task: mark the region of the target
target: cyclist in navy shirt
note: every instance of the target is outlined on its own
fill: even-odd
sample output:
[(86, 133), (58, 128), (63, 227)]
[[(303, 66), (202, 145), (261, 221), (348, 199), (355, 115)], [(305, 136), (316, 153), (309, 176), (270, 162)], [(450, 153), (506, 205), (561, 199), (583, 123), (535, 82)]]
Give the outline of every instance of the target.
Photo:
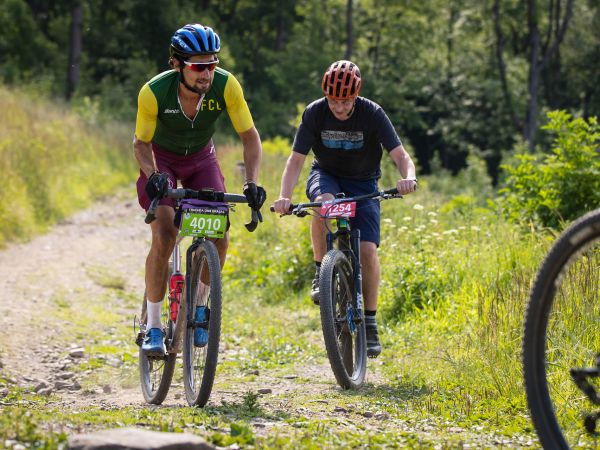
[[(322, 81), (323, 98), (315, 101), (306, 107), (282, 176), (280, 198), (273, 204), (275, 211), (283, 214), (289, 210), (293, 190), (296, 185), (307, 155), (312, 149), (314, 156), (306, 188), (306, 194), (310, 201), (324, 201), (333, 199), (337, 193), (343, 192), (347, 196), (366, 194), (378, 190), (378, 180), (381, 175), (380, 165), (384, 147), (389, 154), (402, 176), (395, 185), (399, 192), (404, 195), (415, 191), (417, 185), (414, 162), (404, 148), (393, 126), (383, 109), (373, 101), (358, 96), (362, 79), (358, 67), (350, 61), (342, 60), (333, 63), (324, 74)], [(377, 306), (380, 269), (377, 251), (380, 241), (380, 210), (378, 200), (369, 199), (357, 203), (357, 216), (350, 219), (353, 227), (360, 229), (363, 294), (365, 305), (368, 356), (377, 357), (381, 351), (375, 317)], [(312, 286), (311, 297), (315, 303), (319, 303), (319, 267), (326, 250), (326, 229), (322, 219), (314, 217), (311, 226), (311, 235), (316, 271)]]

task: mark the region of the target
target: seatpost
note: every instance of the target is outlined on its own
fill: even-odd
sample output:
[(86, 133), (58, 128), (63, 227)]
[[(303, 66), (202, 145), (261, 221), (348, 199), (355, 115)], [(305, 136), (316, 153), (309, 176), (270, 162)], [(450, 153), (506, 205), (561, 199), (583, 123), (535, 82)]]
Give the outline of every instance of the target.
[(181, 272), (181, 264), (180, 249), (179, 242), (176, 242), (172, 254), (172, 272), (175, 273)]

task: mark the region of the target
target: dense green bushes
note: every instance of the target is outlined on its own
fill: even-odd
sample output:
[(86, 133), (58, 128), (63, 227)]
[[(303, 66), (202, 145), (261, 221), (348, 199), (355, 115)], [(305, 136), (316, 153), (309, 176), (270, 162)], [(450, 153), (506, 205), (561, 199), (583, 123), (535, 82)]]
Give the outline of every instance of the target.
[(557, 111), (549, 114), (550, 121), (544, 128), (555, 135), (551, 153), (532, 154), (522, 153), (516, 154), (513, 161), (503, 166), (507, 173), (506, 186), (501, 191), (504, 197), (500, 204), (504, 207), (509, 218), (515, 221), (525, 221), (549, 227), (557, 228), (565, 222), (569, 222), (591, 210), (600, 207), (600, 128), (595, 117), (587, 121), (581, 118), (573, 118), (564, 111)]

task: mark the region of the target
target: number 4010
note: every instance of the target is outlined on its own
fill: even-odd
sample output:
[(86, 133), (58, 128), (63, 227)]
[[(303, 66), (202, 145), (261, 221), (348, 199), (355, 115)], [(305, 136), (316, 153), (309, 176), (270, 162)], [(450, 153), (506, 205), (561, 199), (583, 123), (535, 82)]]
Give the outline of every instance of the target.
[(190, 226), (196, 229), (207, 230), (219, 230), (223, 220), (219, 217), (212, 218), (198, 217), (194, 217), (190, 222)]

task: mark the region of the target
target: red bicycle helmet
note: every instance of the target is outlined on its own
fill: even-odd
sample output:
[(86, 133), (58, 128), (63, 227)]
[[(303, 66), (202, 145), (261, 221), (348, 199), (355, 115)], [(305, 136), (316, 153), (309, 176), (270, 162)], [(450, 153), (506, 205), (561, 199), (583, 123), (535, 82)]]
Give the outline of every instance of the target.
[(331, 64), (325, 73), (322, 80), (322, 90), (325, 96), (334, 100), (345, 100), (352, 99), (358, 96), (361, 84), (361, 78), (360, 71), (357, 65), (350, 61), (346, 60), (340, 60)]

